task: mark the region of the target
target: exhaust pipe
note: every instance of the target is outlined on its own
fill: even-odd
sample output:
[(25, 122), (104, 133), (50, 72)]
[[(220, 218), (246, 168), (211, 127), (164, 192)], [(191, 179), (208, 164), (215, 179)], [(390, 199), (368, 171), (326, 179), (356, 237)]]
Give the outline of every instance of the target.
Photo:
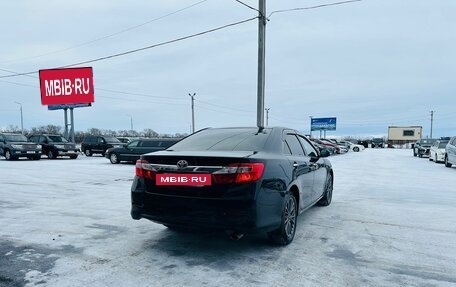
[(227, 235), (228, 235), (231, 240), (235, 240), (235, 241), (239, 240), (243, 237), (244, 237), (245, 234), (234, 231), (227, 230), (229, 231), (225, 231)]

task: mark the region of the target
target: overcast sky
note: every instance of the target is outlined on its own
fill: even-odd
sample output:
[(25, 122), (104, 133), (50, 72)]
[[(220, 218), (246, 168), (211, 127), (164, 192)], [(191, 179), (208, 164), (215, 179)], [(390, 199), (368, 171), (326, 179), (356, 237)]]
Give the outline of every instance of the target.
[[(388, 125), (422, 125), (425, 135), (429, 134), (431, 110), (435, 110), (434, 136), (456, 135), (456, 80), (456, 0), (365, 0), (361, 2), (309, 10), (273, 14), (267, 24), (266, 41), (266, 79), (265, 106), (270, 108), (269, 126), (286, 126), (309, 133), (309, 117), (338, 117), (337, 130), (333, 135), (386, 135)], [(195, 128), (230, 126), (256, 126), (257, 39), (258, 21), (246, 23), (191, 39), (92, 64), (95, 82), (95, 102), (92, 107), (75, 109), (75, 130), (85, 130), (92, 127), (117, 130), (130, 128), (130, 114), (136, 130), (150, 128), (162, 133), (189, 133), (191, 125), (190, 93), (195, 93)], [(3, 1), (0, 11), (0, 68), (21, 73), (62, 66), (163, 42), (256, 16), (256, 12), (233, 0), (125, 1), (58, 0), (34, 1)], [(24, 106), (24, 128), (48, 124), (63, 125), (63, 111), (49, 111), (41, 104), (37, 73), (31, 77), (21, 76), (0, 79), (0, 127), (20, 124), (19, 101)], [(275, 10), (317, 5), (338, 1), (267, 1), (268, 14)], [(182, 11), (116, 35), (87, 44), (87, 42), (105, 37), (182, 9), (198, 2), (202, 3)], [(258, 1), (244, 0), (248, 4), (258, 8)], [(0, 70), (0, 76), (11, 74)]]

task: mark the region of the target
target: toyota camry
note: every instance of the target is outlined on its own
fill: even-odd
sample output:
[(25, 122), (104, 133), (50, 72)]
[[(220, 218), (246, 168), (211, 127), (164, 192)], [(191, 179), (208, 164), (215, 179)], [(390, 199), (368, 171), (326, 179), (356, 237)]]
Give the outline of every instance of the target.
[(293, 240), (297, 225), (297, 215), (316, 204), (326, 206), (331, 204), (334, 174), (326, 150), (318, 151), (304, 135), (292, 129), (280, 127), (273, 128), (210, 128), (199, 131), (187, 137), (165, 150), (142, 155), (136, 163), (136, 173), (131, 191), (132, 208), (131, 215), (134, 220), (145, 218), (172, 228), (206, 228), (224, 230), (236, 238), (254, 231), (266, 232), (270, 240), (281, 245), (289, 244)]

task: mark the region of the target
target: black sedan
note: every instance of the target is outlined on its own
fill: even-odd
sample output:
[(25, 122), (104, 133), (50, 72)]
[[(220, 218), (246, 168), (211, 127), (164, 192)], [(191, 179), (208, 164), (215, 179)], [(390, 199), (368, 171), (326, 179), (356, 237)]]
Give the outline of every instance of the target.
[(112, 164), (116, 164), (125, 161), (134, 162), (139, 159), (140, 155), (156, 151), (164, 150), (180, 140), (180, 138), (148, 138), (146, 139), (139, 139), (129, 142), (126, 146), (111, 148), (108, 149), (105, 154), (105, 157), (109, 159)]
[(136, 173), (131, 191), (132, 208), (131, 215), (133, 219), (145, 218), (165, 225), (171, 228), (211, 228), (223, 230), (238, 238), (245, 233), (256, 231), (265, 231), (273, 242), (283, 245), (289, 244), (294, 238), (298, 214), (316, 204), (326, 206), (331, 203), (333, 187), (333, 172), (330, 162), (325, 158), (329, 153), (325, 150), (319, 152), (304, 135), (292, 129), (278, 127), (274, 128), (227, 128), (205, 129), (191, 135), (165, 150), (141, 156), (136, 165)]

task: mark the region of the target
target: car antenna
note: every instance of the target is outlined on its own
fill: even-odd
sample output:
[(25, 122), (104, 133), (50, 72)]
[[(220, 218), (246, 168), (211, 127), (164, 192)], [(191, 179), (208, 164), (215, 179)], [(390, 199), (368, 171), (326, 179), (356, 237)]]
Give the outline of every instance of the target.
[(262, 133), (264, 129), (264, 127), (260, 126), (259, 125), (257, 134)]

